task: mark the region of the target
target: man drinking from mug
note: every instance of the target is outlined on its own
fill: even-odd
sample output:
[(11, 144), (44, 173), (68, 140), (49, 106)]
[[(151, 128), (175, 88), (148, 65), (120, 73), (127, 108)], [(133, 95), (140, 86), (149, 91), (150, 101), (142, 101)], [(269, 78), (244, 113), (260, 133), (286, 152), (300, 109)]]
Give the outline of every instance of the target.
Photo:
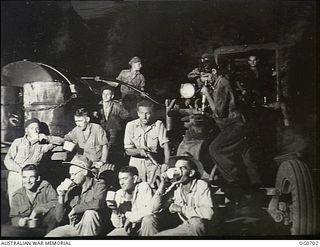
[(206, 233), (206, 228), (208, 221), (212, 219), (213, 213), (213, 205), (210, 190), (208, 184), (203, 180), (199, 179), (203, 172), (203, 166), (199, 161), (187, 156), (176, 156), (170, 158), (169, 165), (175, 163), (175, 168), (179, 169), (181, 175), (166, 192), (166, 186), (169, 180), (166, 172), (161, 175), (161, 182), (159, 187), (154, 196), (153, 212), (160, 212), (169, 207), (170, 214), (178, 214), (182, 222), (182, 223), (175, 228), (162, 231), (154, 236), (204, 236)]
[(69, 162), (63, 162), (71, 165), (69, 169), (70, 179), (66, 179), (57, 187), (58, 201), (56, 208), (56, 217), (58, 221), (61, 224), (65, 223), (65, 225), (58, 227), (47, 234), (46, 237), (60, 237), (83, 236), (95, 236), (100, 234), (102, 229), (104, 218), (103, 220), (106, 193), (107, 189), (104, 181), (100, 179), (96, 179), (93, 175), (90, 169), (91, 163), (84, 155), (77, 155)]

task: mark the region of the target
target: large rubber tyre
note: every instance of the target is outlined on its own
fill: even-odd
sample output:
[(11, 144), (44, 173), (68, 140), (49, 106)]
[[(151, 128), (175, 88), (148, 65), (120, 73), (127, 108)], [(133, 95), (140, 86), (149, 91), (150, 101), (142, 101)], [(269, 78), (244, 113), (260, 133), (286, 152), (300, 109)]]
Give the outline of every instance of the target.
[(305, 235), (316, 234), (317, 229), (316, 226), (317, 221), (316, 194), (315, 189), (311, 175), (309, 169), (305, 163), (298, 159), (293, 159), (282, 162), (277, 173), (275, 187), (281, 191), (280, 201), (286, 201), (287, 204), (291, 205), (290, 210), (292, 215), (292, 219), (290, 231), (292, 235)]

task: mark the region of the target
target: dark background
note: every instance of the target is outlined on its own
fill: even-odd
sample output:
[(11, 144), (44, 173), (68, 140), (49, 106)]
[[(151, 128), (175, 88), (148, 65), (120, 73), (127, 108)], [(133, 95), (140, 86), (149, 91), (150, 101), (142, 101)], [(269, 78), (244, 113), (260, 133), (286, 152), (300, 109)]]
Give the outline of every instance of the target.
[(290, 94), (298, 106), (302, 104), (304, 110), (315, 113), (318, 70), (319, 51), (318, 47), (319, 41), (316, 30), (317, 24), (317, 1), (286, 1), (212, 0), (210, 1), (166, 1), (162, 2), (148, 1), (122, 1), (118, 2), (88, 1), (1, 1), (1, 66), (19, 60), (25, 59), (35, 62), (42, 62), (58, 68), (62, 68), (75, 75), (99, 75), (114, 78), (119, 74), (120, 70), (129, 67), (128, 62), (131, 57), (136, 55), (143, 59), (143, 67), (142, 71), (146, 78), (148, 90), (170, 97), (175, 95), (181, 82), (186, 79), (186, 75), (194, 66), (203, 52), (211, 53), (220, 46), (276, 42), (286, 47), (284, 55), (289, 77)]

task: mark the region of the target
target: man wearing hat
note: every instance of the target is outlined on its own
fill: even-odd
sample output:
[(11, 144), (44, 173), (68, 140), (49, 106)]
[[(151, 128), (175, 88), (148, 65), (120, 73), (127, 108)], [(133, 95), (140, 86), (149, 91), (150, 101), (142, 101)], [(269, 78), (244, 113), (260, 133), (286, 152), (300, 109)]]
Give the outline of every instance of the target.
[(214, 69), (212, 63), (210, 59), (210, 55), (208, 53), (204, 53), (201, 57), (200, 64), (187, 75), (188, 79), (191, 80), (196, 80), (196, 81), (198, 85), (199, 86), (203, 85), (206, 81), (212, 82), (211, 73), (212, 73), (212, 69)]
[(245, 198), (246, 190), (250, 188), (258, 188), (261, 183), (260, 177), (256, 165), (251, 158), (250, 152), (247, 152), (245, 119), (243, 115), (238, 109), (232, 87), (228, 79), (219, 73), (221, 72), (217, 69), (213, 75), (214, 83), (211, 91), (206, 85), (201, 88), (201, 93), (208, 101), (213, 117), (220, 131), (219, 133), (210, 144), (209, 149), (210, 156), (227, 184), (225, 190), (233, 193), (235, 187), (239, 193), (235, 193), (235, 198), (230, 199), (240, 200), (242, 196)]
[(95, 236), (100, 234), (102, 229), (103, 223), (106, 219), (104, 214), (106, 193), (107, 189), (104, 180), (96, 179), (90, 169), (92, 162), (82, 155), (77, 155), (69, 162), (63, 162), (70, 165), (69, 171), (70, 179), (66, 179), (57, 187), (58, 201), (56, 208), (56, 218), (60, 224), (65, 224), (65, 225), (58, 227), (47, 234), (46, 237), (60, 237), (83, 236)]
[(213, 215), (213, 206), (210, 189), (206, 181), (200, 179), (204, 170), (201, 162), (189, 156), (175, 156), (170, 158), (169, 162), (169, 166), (179, 169), (181, 175), (176, 182), (175, 182), (169, 187), (169, 191), (165, 191), (169, 180), (165, 172), (161, 176), (161, 182), (158, 189), (154, 194), (153, 212), (159, 212), (168, 207), (171, 214), (178, 214), (182, 222), (182, 223), (175, 228), (162, 231), (153, 236), (204, 236), (206, 233), (206, 225)]
[[(132, 67), (130, 69), (126, 69), (122, 70), (116, 79), (120, 80), (137, 88), (143, 91), (144, 91), (145, 85), (145, 79), (143, 75), (141, 74), (140, 70), (142, 67), (141, 59), (139, 57), (135, 56), (129, 61), (129, 65)], [(122, 84), (120, 90), (122, 94), (122, 104), (123, 102), (125, 108), (129, 111), (130, 115), (130, 118), (133, 119), (136, 117), (136, 104), (139, 100), (140, 96), (138, 92)]]
[[(37, 118), (32, 118), (25, 121), (24, 127), (25, 129), (25, 134), (23, 137), (15, 139), (11, 145), (6, 156), (4, 160), (4, 164), (9, 171), (7, 185), (8, 183), (8, 189), (9, 203), (11, 206), (11, 199), (14, 192), (18, 189), (22, 187), (21, 170), (24, 166), (28, 164), (32, 164), (39, 165), (43, 155), (54, 147), (54, 140), (58, 138), (50, 137), (39, 133), (39, 126), (40, 122)], [(41, 140), (45, 140), (51, 144), (40, 144)]]
[[(129, 65), (132, 67), (130, 69), (126, 69), (122, 70), (116, 79), (120, 80), (131, 85), (136, 87), (141, 90), (144, 90), (145, 84), (145, 80), (144, 76), (139, 72), (142, 67), (141, 59), (139, 57), (135, 56), (129, 61)], [(122, 99), (125, 95), (130, 94), (137, 94), (137, 92), (123, 85), (121, 87)]]

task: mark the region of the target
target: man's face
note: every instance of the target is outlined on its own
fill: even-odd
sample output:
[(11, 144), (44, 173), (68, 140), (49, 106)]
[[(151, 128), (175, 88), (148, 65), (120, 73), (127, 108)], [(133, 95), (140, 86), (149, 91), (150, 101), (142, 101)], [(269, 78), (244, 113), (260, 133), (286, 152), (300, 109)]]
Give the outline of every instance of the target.
[(107, 90), (104, 90), (102, 94), (102, 98), (103, 102), (109, 102), (113, 99), (114, 95), (114, 94), (111, 90), (105, 89)]
[(36, 171), (32, 170), (22, 171), (22, 183), (25, 188), (30, 191), (35, 191), (35, 189), (36, 189), (39, 176), (38, 176)]
[(256, 67), (257, 63), (257, 57), (255, 56), (251, 56), (248, 58), (248, 62), (250, 66), (251, 67)]
[(39, 124), (37, 123), (31, 123), (30, 125), (25, 128), (25, 131), (28, 137), (30, 137), (31, 140), (38, 140), (39, 138)]
[(137, 179), (137, 177), (135, 174), (134, 176), (127, 172), (120, 172), (118, 176), (119, 180), (119, 184), (120, 184), (122, 190), (125, 191), (133, 191), (135, 187)]
[(132, 70), (137, 71), (139, 71), (142, 67), (142, 66), (141, 62), (135, 62), (137, 63), (132, 63), (131, 67), (132, 65)]
[(146, 125), (150, 123), (152, 112), (152, 107), (139, 106), (138, 109), (137, 113), (139, 117), (140, 121), (142, 125)]
[(76, 126), (82, 130), (85, 130), (89, 123), (90, 119), (89, 117), (83, 116), (75, 116), (74, 118)]
[(184, 184), (188, 183), (192, 178), (195, 172), (192, 168), (191, 170), (189, 163), (191, 161), (183, 160), (179, 160), (175, 163), (175, 167), (181, 170), (182, 171), (182, 175), (180, 181)]
[(72, 181), (78, 185), (82, 185), (84, 183), (86, 176), (86, 170), (83, 169), (77, 166), (70, 166), (69, 170), (70, 178)]

